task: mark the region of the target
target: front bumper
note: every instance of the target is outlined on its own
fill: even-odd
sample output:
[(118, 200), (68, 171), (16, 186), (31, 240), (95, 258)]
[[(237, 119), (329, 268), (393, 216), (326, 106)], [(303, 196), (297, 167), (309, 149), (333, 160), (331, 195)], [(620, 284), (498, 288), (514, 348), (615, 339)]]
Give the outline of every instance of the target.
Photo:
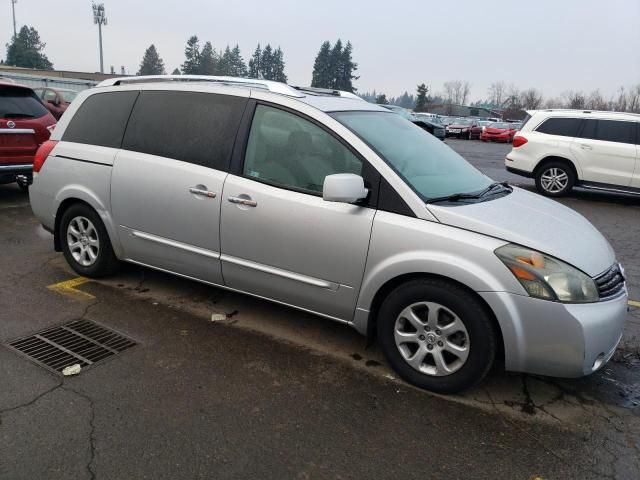
[(621, 295), (611, 300), (585, 304), (563, 304), (505, 292), (485, 292), (479, 293), (492, 309), (496, 316), (503, 335), (505, 354), (505, 366), (507, 370), (559, 377), (578, 377), (590, 374), (602, 367), (612, 356), (621, 338), (628, 307), (628, 297), (626, 288)]

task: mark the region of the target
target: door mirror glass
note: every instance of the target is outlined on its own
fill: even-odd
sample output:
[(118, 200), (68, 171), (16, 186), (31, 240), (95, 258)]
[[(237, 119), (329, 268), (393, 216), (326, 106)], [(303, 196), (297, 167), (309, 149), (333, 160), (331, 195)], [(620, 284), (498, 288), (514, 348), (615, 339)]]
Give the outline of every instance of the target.
[(353, 203), (359, 200), (366, 198), (368, 191), (365, 187), (363, 178), (359, 175), (347, 173), (329, 175), (325, 177), (323, 188), (323, 199), (326, 201), (348, 203)]

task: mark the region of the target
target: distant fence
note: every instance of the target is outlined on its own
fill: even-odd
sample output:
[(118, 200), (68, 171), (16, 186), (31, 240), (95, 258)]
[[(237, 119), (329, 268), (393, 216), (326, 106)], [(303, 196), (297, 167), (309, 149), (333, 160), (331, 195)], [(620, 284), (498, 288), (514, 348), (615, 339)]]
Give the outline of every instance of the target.
[(20, 84), (34, 88), (41, 87), (48, 87), (66, 89), (77, 91), (81, 91), (95, 86), (98, 82), (89, 80), (45, 76), (37, 75), (14, 73), (12, 72), (0, 71), (0, 80), (4, 78), (12, 80)]

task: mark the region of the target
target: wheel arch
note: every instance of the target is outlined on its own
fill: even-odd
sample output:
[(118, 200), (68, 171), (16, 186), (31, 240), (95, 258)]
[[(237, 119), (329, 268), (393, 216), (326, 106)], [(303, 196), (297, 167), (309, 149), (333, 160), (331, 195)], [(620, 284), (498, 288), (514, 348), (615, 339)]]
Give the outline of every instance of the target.
[(576, 181), (579, 181), (580, 177), (578, 170), (574, 161), (566, 157), (559, 156), (553, 155), (549, 155), (542, 158), (538, 163), (535, 168), (533, 172), (534, 179), (538, 174), (541, 169), (546, 165), (552, 162), (561, 162), (567, 164), (572, 170), (574, 174)]
[(71, 193), (62, 199), (60, 196), (56, 199), (59, 203), (56, 209), (54, 224), (54, 245), (55, 251), (62, 252), (62, 247), (60, 235), (60, 223), (65, 211), (75, 204), (83, 204), (94, 210), (98, 214), (104, 225), (114, 252), (118, 258), (121, 258), (122, 250), (118, 235), (111, 217), (110, 212), (93, 196), (83, 191)]
[(374, 343), (376, 339), (377, 323), (379, 310), (385, 298), (397, 287), (413, 280), (422, 279), (435, 279), (454, 284), (464, 290), (479, 301), (493, 323), (498, 333), (496, 362), (504, 363), (505, 348), (502, 328), (493, 310), (485, 300), (475, 291), (463, 283), (453, 278), (444, 275), (438, 274), (419, 272), (412, 272), (399, 275), (388, 280), (377, 290), (371, 303), (366, 326), (366, 331), (367, 345)]

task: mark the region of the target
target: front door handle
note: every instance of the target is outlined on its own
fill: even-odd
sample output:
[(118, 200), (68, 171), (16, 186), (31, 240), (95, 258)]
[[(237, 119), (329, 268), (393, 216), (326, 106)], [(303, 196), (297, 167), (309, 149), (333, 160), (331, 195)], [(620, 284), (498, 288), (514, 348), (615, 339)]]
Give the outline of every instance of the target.
[(195, 195), (205, 196), (206, 197), (211, 198), (215, 198), (216, 197), (216, 193), (208, 190), (206, 188), (202, 188), (199, 186), (195, 186), (197, 187), (191, 187), (189, 188), (189, 192)]
[(591, 150), (593, 149), (590, 145), (582, 144), (581, 143), (580, 147), (585, 150)]
[(257, 206), (257, 202), (248, 198), (230, 196), (227, 200), (231, 203), (247, 206), (251, 207), (255, 207)]

